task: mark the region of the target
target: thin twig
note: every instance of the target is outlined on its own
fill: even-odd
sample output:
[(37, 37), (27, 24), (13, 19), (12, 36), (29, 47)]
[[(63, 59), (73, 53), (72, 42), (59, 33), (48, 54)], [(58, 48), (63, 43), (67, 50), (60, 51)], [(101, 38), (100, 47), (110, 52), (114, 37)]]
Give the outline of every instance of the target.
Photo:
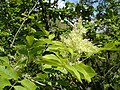
[[(116, 64), (110, 68), (107, 72), (106, 75), (105, 73), (103, 77), (105, 78), (110, 72), (111, 70), (112, 72), (112, 70), (115, 66), (119, 66), (119, 64)], [(103, 80), (102, 85), (104, 82)]]
[(117, 64), (115, 64), (114, 66), (110, 68), (104, 76), (104, 79), (108, 74), (116, 65)]
[[(10, 47), (13, 47), (13, 45), (17, 36), (24, 24), (27, 18), (25, 18), (19, 28), (15, 35), (11, 44)], [(38, 0), (29, 12), (27, 16), (29, 16), (31, 13), (35, 8), (38, 3)]]
[(38, 84), (42, 86), (47, 86), (44, 84), (39, 82), (32, 79), (28, 79), (31, 80), (33, 82)]

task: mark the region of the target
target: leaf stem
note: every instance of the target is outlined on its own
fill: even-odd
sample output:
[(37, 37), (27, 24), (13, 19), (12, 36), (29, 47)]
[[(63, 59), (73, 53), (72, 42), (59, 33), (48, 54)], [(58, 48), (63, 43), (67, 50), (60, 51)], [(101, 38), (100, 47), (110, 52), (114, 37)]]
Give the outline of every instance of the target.
[(10, 88), (9, 90), (13, 90), (12, 89), (15, 85), (17, 82), (17, 80)]

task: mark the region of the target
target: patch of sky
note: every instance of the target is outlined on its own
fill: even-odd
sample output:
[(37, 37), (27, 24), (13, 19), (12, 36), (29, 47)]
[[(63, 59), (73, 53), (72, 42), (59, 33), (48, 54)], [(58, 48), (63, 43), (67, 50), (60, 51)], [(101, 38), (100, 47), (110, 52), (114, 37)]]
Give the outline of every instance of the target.
[[(74, 4), (79, 3), (79, 0), (64, 0), (66, 1), (62, 0), (58, 0), (58, 8), (63, 8), (64, 7), (66, 2), (68, 1), (72, 3), (76, 3)], [(51, 0), (51, 4), (52, 3), (56, 0)], [(45, 2), (49, 2), (49, 0), (45, 0)]]
[(67, 1), (74, 3), (79, 3), (80, 0), (64, 0)]
[[(76, 3), (74, 4), (79, 3), (79, 0), (68, 0), (62, 1), (64, 0), (58, 0), (58, 8), (63, 8), (64, 7), (66, 2), (68, 1), (72, 3)], [(51, 0), (53, 1), (55, 0)]]

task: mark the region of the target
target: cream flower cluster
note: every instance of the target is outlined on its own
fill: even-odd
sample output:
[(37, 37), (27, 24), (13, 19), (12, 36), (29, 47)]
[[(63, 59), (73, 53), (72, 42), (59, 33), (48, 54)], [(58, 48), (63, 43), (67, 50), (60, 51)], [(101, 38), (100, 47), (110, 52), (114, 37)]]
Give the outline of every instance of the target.
[(74, 25), (74, 26), (73, 30), (69, 33), (68, 37), (66, 37), (66, 38), (62, 36), (61, 38), (62, 42), (66, 44), (66, 46), (74, 50), (75, 53), (79, 55), (76, 56), (79, 57), (83, 54), (81, 53), (85, 53), (87, 55), (91, 55), (97, 52), (98, 52), (98, 47), (94, 46), (88, 39), (83, 39), (83, 34), (87, 33), (86, 32), (85, 28), (82, 26), (82, 21), (80, 17), (77, 24), (76, 22)]

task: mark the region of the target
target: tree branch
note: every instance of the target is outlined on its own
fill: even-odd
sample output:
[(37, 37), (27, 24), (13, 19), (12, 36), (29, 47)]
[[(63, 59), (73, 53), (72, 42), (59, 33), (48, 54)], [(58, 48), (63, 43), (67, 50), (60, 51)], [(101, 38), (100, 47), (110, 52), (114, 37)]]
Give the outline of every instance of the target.
[[(25, 18), (19, 28), (16, 33), (10, 46), (11, 47), (13, 47), (13, 45), (17, 36), (24, 24), (26, 20), (26, 18)], [(35, 8), (38, 3), (39, 0), (38, 0), (29, 12), (27, 16), (29, 16), (31, 13)]]

